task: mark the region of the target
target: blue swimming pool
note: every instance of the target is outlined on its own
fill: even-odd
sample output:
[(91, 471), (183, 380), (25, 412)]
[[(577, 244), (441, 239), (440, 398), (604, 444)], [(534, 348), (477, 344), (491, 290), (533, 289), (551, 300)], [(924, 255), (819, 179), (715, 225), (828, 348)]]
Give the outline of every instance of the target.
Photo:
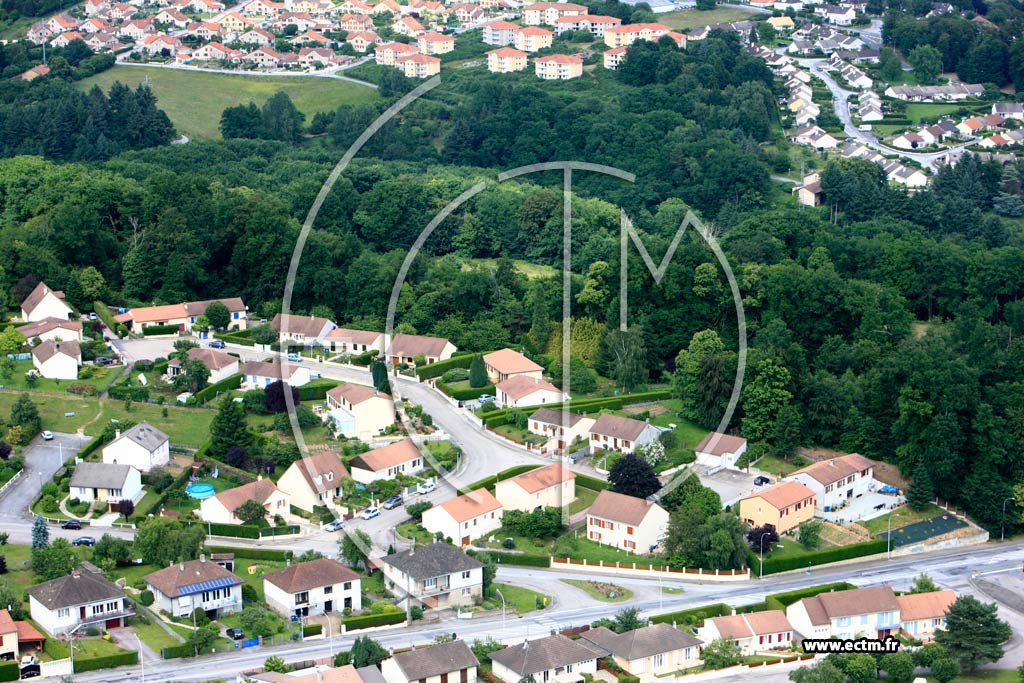
[(187, 486), (186, 488), (186, 492), (189, 497), (196, 499), (203, 499), (211, 497), (215, 494), (215, 489), (212, 484), (204, 483), (195, 483)]

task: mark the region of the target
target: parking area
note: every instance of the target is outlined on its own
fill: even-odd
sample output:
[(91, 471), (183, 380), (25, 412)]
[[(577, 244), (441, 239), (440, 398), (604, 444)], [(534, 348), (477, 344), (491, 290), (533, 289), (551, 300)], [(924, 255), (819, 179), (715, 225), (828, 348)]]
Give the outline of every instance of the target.
[(754, 481), (762, 472), (747, 472), (725, 469), (709, 474), (707, 467), (695, 466), (694, 471), (699, 477), (702, 484), (717, 492), (721, 498), (723, 505), (730, 505), (745, 497), (751, 493), (765, 487), (755, 486)]
[(25, 469), (19, 480), (0, 496), (0, 515), (8, 517), (18, 517), (27, 513), (30, 504), (40, 493), (42, 483), (51, 481), (54, 474), (68, 458), (72, 458), (90, 438), (83, 435), (54, 432), (52, 440), (45, 440), (39, 435), (24, 449)]
[(881, 493), (877, 491), (871, 491), (858, 497), (850, 499), (848, 503), (841, 509), (818, 513), (821, 518), (843, 525), (868, 520), (885, 515), (905, 502), (905, 497), (898, 495)]

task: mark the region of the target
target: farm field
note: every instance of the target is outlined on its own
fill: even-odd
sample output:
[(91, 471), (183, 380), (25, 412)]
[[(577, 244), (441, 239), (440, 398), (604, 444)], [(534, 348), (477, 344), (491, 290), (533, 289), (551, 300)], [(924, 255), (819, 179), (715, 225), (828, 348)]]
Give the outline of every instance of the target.
[(704, 11), (693, 9), (680, 10), (658, 15), (657, 21), (676, 29), (682, 28), (691, 29), (719, 23), (730, 23), (745, 20), (757, 16), (757, 12), (736, 8), (720, 7), (715, 9)]

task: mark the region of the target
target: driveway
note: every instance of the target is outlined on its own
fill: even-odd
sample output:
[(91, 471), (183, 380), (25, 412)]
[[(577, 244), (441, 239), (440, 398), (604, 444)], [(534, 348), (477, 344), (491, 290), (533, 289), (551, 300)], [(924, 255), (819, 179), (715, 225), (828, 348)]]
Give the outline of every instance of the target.
[(78, 449), (88, 442), (89, 437), (72, 434), (54, 432), (54, 440), (45, 442), (39, 435), (24, 450), (25, 469), (19, 480), (0, 495), (0, 516), (9, 518), (26, 516), (31, 502), (39, 495), (42, 483), (51, 481), (55, 473), (67, 459), (74, 457)]
[(753, 481), (761, 472), (757, 471), (749, 473), (741, 471), (726, 469), (721, 470), (711, 475), (705, 474), (706, 470), (698, 468), (697, 472), (702, 484), (718, 493), (721, 498), (723, 506), (732, 504), (749, 494), (759, 487), (755, 487)]
[(844, 525), (857, 521), (866, 521), (887, 514), (906, 500), (901, 496), (880, 493), (876, 491), (871, 491), (848, 501), (846, 505), (840, 509), (818, 514), (822, 518)]

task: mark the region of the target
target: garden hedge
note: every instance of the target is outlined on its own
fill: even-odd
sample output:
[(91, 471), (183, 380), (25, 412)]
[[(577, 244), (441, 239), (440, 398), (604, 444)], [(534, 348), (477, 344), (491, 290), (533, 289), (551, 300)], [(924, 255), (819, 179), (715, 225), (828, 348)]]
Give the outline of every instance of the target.
[(180, 326), (172, 324), (168, 324), (166, 325), (150, 325), (142, 328), (142, 334), (145, 336), (165, 335), (176, 334), (180, 331)]
[(78, 673), (127, 665), (134, 665), (138, 663), (138, 652), (134, 651), (128, 651), (111, 655), (88, 658), (76, 658), (74, 661), (74, 673)]
[(302, 633), (303, 637), (313, 636), (320, 635), (323, 629), (323, 624), (307, 624), (303, 626)]
[(94, 437), (81, 448), (77, 453), (77, 458), (85, 459), (94, 452), (104, 445), (102, 434)]
[(18, 662), (13, 660), (11, 661), (0, 661), (0, 681), (16, 681), (20, 679), (20, 666)]
[[(671, 398), (671, 390), (657, 390), (610, 397), (584, 398), (572, 401), (567, 405), (570, 411), (580, 413), (595, 412), (602, 409), (620, 410), (626, 405), (651, 401), (665, 400)], [(482, 419), (486, 426), (494, 427), (507, 424), (507, 416), (511, 409), (503, 409), (488, 414)], [(561, 410), (565, 404), (551, 404), (544, 406), (553, 410)], [(537, 408), (542, 406), (533, 406), (526, 409)]]
[(139, 402), (145, 402), (150, 398), (149, 388), (145, 386), (127, 386), (123, 384), (112, 386), (108, 389), (107, 393), (110, 398), (117, 400), (124, 400), (128, 399)]
[(550, 567), (550, 558), (547, 556), (542, 556), (513, 553), (489, 552), (471, 551), (466, 553), (482, 561), (492, 560), (497, 564), (531, 567), (539, 567), (546, 568)]
[(298, 394), (299, 401), (324, 400), (329, 390), (341, 384), (339, 381), (328, 379), (318, 379), (310, 382), (303, 386), (295, 388)]
[[(809, 565), (819, 565), (886, 552), (887, 542), (884, 538), (862, 543), (829, 548), (798, 555), (773, 558), (765, 558), (763, 571), (764, 575), (807, 567)], [(750, 562), (751, 552), (748, 556), (748, 563), (751, 568), (758, 565)]]
[(416, 375), (421, 379), (431, 379), (439, 377), (449, 370), (459, 368), (468, 369), (472, 363), (473, 353), (463, 353), (442, 361), (416, 368)]
[(215, 546), (207, 545), (206, 548), (207, 553), (233, 553), (236, 558), (252, 559), (257, 560), (282, 561), (290, 559), (292, 555), (291, 551), (275, 549), (226, 546)]
[(43, 651), (54, 660), (59, 660), (69, 658), (69, 651), (67, 645), (63, 642), (48, 637), (43, 644)]
[(598, 491), (602, 491), (608, 489), (610, 485), (609, 482), (586, 475), (577, 473), (575, 482), (577, 487)]
[(392, 612), (385, 612), (378, 614), (370, 614), (345, 617), (342, 621), (343, 625), (347, 631), (369, 628), (379, 626), (397, 624), (405, 621), (406, 615), (404, 611), (396, 611)]
[(651, 617), (650, 621), (654, 623), (673, 623), (694, 625), (708, 618), (723, 616), (731, 614), (732, 608), (724, 603), (714, 603), (714, 604), (672, 612)]
[(225, 379), (210, 385), (201, 390), (194, 395), (197, 404), (202, 404), (208, 401), (216, 398), (219, 393), (233, 390), (240, 388), (243, 376), (240, 372)]
[(825, 592), (855, 589), (857, 587), (847, 582), (835, 582), (766, 596), (765, 602), (768, 609), (784, 610), (789, 606), (806, 597), (812, 597)]
[(257, 526), (241, 524), (237, 525), (218, 523), (203, 523), (207, 528), (209, 534), (218, 536), (242, 538), (253, 539), (258, 539), (261, 535), (261, 528)]
[(349, 359), (350, 364), (366, 367), (371, 364), (379, 354), (379, 350), (374, 349), (354, 356)]
[(161, 658), (168, 659), (186, 657), (191, 657), (195, 656), (195, 650), (194, 646), (186, 644), (178, 644), (180, 645), (169, 646), (161, 648)]
[(449, 385), (439, 380), (436, 384), (437, 388), (455, 400), (464, 401), (476, 399), (485, 394), (494, 395), (495, 389), (495, 385), (490, 383), (482, 387), (474, 388), (454, 389)]
[(287, 526), (276, 527), (259, 527), (259, 533), (260, 537), (270, 537), (284, 535), (297, 534), (299, 533), (299, 529), (298, 525), (285, 525)]
[(475, 490), (481, 488), (485, 488), (492, 489), (497, 482), (505, 480), (518, 475), (542, 467), (538, 464), (528, 464), (524, 465), (520, 465), (509, 468), (498, 473), (484, 478), (465, 487), (470, 490)]

